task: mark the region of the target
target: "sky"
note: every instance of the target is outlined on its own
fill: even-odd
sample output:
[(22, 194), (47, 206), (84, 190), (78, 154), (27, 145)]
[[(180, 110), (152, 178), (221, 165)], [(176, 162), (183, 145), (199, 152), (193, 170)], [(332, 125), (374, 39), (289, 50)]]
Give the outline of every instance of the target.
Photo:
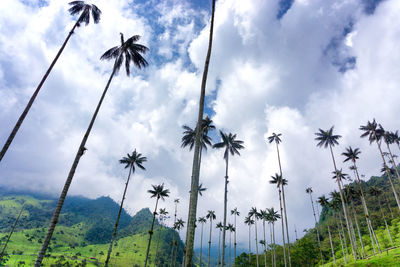
[[(340, 154), (350, 145), (361, 149), (359, 171), (367, 177), (380, 174), (381, 162), (376, 147), (361, 139), (359, 127), (374, 118), (388, 130), (399, 130), (400, 68), (400, 2), (396, 0), (314, 0), (248, 1), (218, 0), (216, 6), (214, 40), (206, 91), (206, 110), (218, 130), (211, 134), (214, 143), (220, 141), (219, 130), (237, 134), (237, 138), (244, 141), (244, 149), (229, 161), (228, 211), (237, 207), (241, 214), (238, 220), (237, 232), (239, 246), (247, 247), (248, 227), (242, 223), (251, 207), (280, 209), (277, 188), (269, 183), (270, 177), (279, 171), (275, 146), (265, 141), (273, 132), (282, 134), (281, 155), (283, 175), (290, 183), (285, 187), (290, 238), (293, 243), (295, 224), (299, 237), (303, 235), (303, 230), (313, 227), (311, 204), (305, 189), (312, 186), (314, 199), (337, 188), (332, 178), (333, 165), (328, 150), (317, 148), (314, 134), (320, 128), (326, 130), (334, 126), (334, 132), (343, 136), (334, 151), (339, 167), (349, 174), (348, 165)], [(120, 32), (126, 36), (141, 35), (139, 42), (151, 49), (145, 56), (150, 65), (143, 70), (133, 69), (129, 78), (123, 70), (113, 80), (86, 146), (87, 150), (81, 160), (68, 194), (94, 198), (105, 195), (120, 202), (127, 173), (118, 160), (135, 149), (147, 157), (146, 171), (137, 170), (133, 176), (127, 193), (126, 208), (132, 215), (144, 207), (154, 208), (154, 201), (147, 192), (151, 185), (164, 183), (171, 192), (170, 197), (160, 205), (173, 213), (174, 199), (179, 198), (178, 217), (187, 222), (188, 203), (193, 152), (181, 148), (182, 125), (194, 126), (196, 122), (202, 73), (208, 42), (211, 1), (170, 0), (166, 1), (99, 0), (93, 2), (102, 10), (101, 23), (79, 27), (75, 32), (42, 89), (9, 150), (0, 164), (0, 187), (59, 195), (78, 147), (112, 69), (112, 62), (98, 60), (103, 53), (120, 42)], [(68, 14), (68, 1), (50, 0), (1, 0), (0, 6), (0, 143), (4, 143), (38, 83), (76, 20)], [(199, 199), (197, 216), (205, 216), (208, 210), (216, 210), (217, 221), (222, 221), (225, 164), (222, 150), (208, 149), (203, 155), (200, 181), (207, 189)], [(279, 224), (276, 230), (277, 240), (281, 240)], [(218, 241), (216, 230), (213, 235), (213, 243)], [(197, 232), (196, 240), (198, 246), (200, 238)], [(228, 215), (228, 223), (234, 219)], [(184, 240), (185, 230), (180, 234)]]

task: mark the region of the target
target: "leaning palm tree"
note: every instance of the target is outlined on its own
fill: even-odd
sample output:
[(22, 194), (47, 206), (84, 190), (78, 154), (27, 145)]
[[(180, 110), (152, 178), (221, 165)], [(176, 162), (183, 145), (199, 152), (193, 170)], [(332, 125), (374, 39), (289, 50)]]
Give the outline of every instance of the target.
[(156, 250), (154, 257), (153, 263), (153, 267), (155, 267), (155, 265), (158, 253), (159, 245), (161, 237), (161, 230), (164, 225), (164, 221), (167, 217), (168, 213), (165, 208), (160, 208), (159, 211), (159, 218), (161, 227), (160, 228), (157, 241)]
[(232, 232), (235, 232), (235, 227), (231, 224), (229, 222), (227, 229), (230, 233), (229, 238), (229, 262), (228, 266), (232, 266), (231, 263), (231, 242)]
[(375, 234), (369, 214), (369, 212), (362, 187), (360, 177), (358, 172), (358, 168), (356, 164), (356, 160), (359, 159), (359, 154), (362, 152), (357, 148), (353, 149), (350, 145), (349, 147), (345, 149), (347, 150), (341, 154), (345, 156), (345, 160), (342, 162), (350, 161), (353, 163), (352, 168), (353, 166), (352, 170), (354, 171), (357, 182), (361, 196), (361, 200), (369, 232), (372, 246), (375, 252), (374, 242), (375, 242), (377, 246), (380, 253), (381, 253), (380, 246)]
[(381, 130), (381, 128), (380, 130), (374, 118), (372, 122), (368, 121), (366, 126), (360, 126), (360, 130), (364, 131), (360, 138), (367, 137), (367, 135), (370, 143), (371, 144), (375, 141), (378, 147), (378, 149), (382, 158), (385, 170), (392, 188), (393, 193), (398, 207), (400, 210), (400, 201), (398, 195), (396, 191), (391, 177), (390, 172), (383, 154), (381, 147), (381, 139), (383, 134)]
[(257, 267), (259, 267), (258, 248), (258, 243), (257, 226), (257, 221), (260, 217), (256, 207), (252, 207), (248, 214), (248, 215), (251, 219), (252, 216), (254, 220), (255, 230), (255, 237), (256, 255), (256, 261)]
[[(185, 266), (188, 267), (192, 267), (193, 263), (193, 252), (195, 232), (195, 223), (196, 219), (197, 205), (198, 195), (197, 190), (199, 182), (200, 166), (199, 156), (200, 154), (201, 144), (200, 139), (202, 135), (201, 126), (196, 127), (196, 131), (193, 162), (192, 167), (192, 173), (191, 190), (189, 203), (189, 207), (188, 222), (187, 226), (185, 258), (186, 259)], [(215, 0), (212, 0), (212, 7), (210, 29), (209, 42), (207, 54), (205, 62), (201, 86), (201, 87), (198, 116), (197, 121), (197, 125), (201, 125), (203, 118), (204, 109), (205, 93), (208, 71), (211, 54), (213, 35), (214, 24), (215, 4)]]
[(131, 174), (132, 174), (136, 171), (135, 165), (139, 168), (143, 170), (145, 170), (143, 163), (147, 161), (147, 158), (142, 156), (142, 154), (138, 153), (135, 148), (131, 155), (128, 152), (127, 157), (123, 157), (119, 162), (125, 165), (125, 169), (129, 168), (129, 171), (127, 181), (126, 181), (124, 190), (120, 206), (113, 232), (110, 243), (110, 246), (107, 255), (105, 263), (105, 266), (108, 266), (112, 250), (113, 245), (117, 232), (118, 225), (124, 202)]
[(210, 259), (211, 247), (211, 243), (212, 227), (212, 221), (216, 219), (215, 211), (209, 210), (206, 216), (206, 218), (210, 220), (210, 231), (209, 240), (208, 245), (209, 243), (208, 254), (208, 262), (207, 266), (209, 267), (210, 265)]
[(309, 193), (311, 203), (312, 205), (313, 214), (315, 222), (315, 226), (317, 235), (318, 246), (319, 248), (320, 254), (322, 265), (324, 265), (324, 261), (323, 258), (321, 245), (320, 241), (320, 237), (318, 227), (319, 229), (316, 217), (316, 215), (313, 202), (312, 195), (313, 191), (311, 187), (307, 187), (305, 191), (308, 195)]
[[(318, 198), (318, 202), (323, 208), (324, 214), (326, 219), (327, 217), (327, 210), (329, 205), (329, 201), (323, 194), (322, 196)], [(330, 243), (331, 250), (333, 259), (336, 266), (336, 261), (335, 254), (334, 250), (333, 245), (330, 228), (329, 226), (329, 222), (326, 222), (327, 226)]]
[(283, 212), (282, 199), (281, 195), (282, 191), (281, 188), (282, 188), (284, 183), (287, 184), (287, 180), (282, 178), (282, 175), (280, 175), (276, 173), (275, 176), (271, 176), (272, 180), (269, 181), (270, 184), (276, 184), (276, 185), (278, 189), (279, 196), (280, 210), (282, 220), (281, 221), (282, 226), (281, 228), (282, 232), (283, 244), (283, 251), (284, 263), (285, 267), (287, 266), (285, 243), (285, 232), (284, 223), (283, 216), (284, 218)]
[[(333, 152), (332, 147), (339, 144), (338, 139), (342, 137), (339, 135), (334, 135), (333, 132), (334, 127), (333, 125), (330, 129), (325, 131), (321, 129), (318, 130), (320, 131), (314, 134), (318, 137), (314, 139), (318, 141), (317, 146), (326, 148), (329, 147), (331, 154), (335, 172), (339, 171), (338, 170), (335, 160)], [(341, 184), (339, 178), (337, 178), (337, 182), (341, 199), (343, 210), (344, 215), (346, 222), (347, 227), (354, 259), (357, 260), (357, 257), (353, 238), (350, 231), (350, 227), (348, 215), (342, 190)]]
[[(286, 230), (287, 246), (288, 254), (289, 266), (291, 267), (291, 263), (290, 246), (290, 242), (288, 226), (287, 214), (286, 203), (284, 187), (284, 184), (281, 184), (282, 190), (283, 209), (284, 211), (284, 218)], [(279, 134), (273, 133), (272, 135), (268, 137), (268, 142), (270, 143), (275, 142), (276, 146), (277, 153), (279, 166), (280, 174), (280, 176), (283, 176), (281, 164), (279, 149), (279, 143), (281, 142), (280, 133)]]
[(88, 26), (90, 19), (91, 15), (95, 24), (97, 24), (100, 20), (101, 11), (96, 5), (92, 4), (87, 4), (83, 1), (74, 1), (69, 3), (72, 7), (67, 11), (73, 16), (81, 13), (78, 19), (67, 36), (67, 37), (59, 50), (39, 84), (30, 99), (27, 105), (18, 120), (2, 149), (0, 152), (0, 163), (4, 156), (23, 122), (38, 94), (51, 71), (64, 49), (70, 38), (74, 32), (77, 27), (79, 27), (83, 23)]
[(156, 198), (156, 203), (155, 208), (153, 214), (153, 218), (151, 228), (149, 232), (149, 239), (146, 254), (145, 262), (144, 267), (146, 267), (149, 255), (151, 242), (152, 238), (155, 220), (155, 218), (157, 214), (157, 209), (158, 203), (160, 199), (164, 201), (166, 197), (169, 197), (169, 193), (170, 193), (169, 189), (164, 189), (164, 183), (160, 185), (152, 185), (152, 189), (148, 190), (147, 192), (151, 194), (151, 198)]
[(224, 229), (223, 227), (222, 248), (222, 267), (225, 263), (225, 246), (226, 228), (227, 206), (227, 195), (228, 175), (228, 171), (229, 155), (230, 153), (233, 157), (235, 154), (240, 155), (239, 150), (244, 148), (242, 140), (236, 140), (236, 134), (231, 134), (233, 133), (226, 134), (220, 131), (221, 139), (222, 137), (222, 142), (213, 145), (214, 148), (225, 148), (224, 159), (226, 164), (225, 173), (225, 179), (224, 202), (224, 212), (223, 223)]
[(369, 194), (373, 196), (378, 200), (379, 206), (380, 211), (386, 227), (391, 244), (393, 245), (393, 243), (389, 227), (387, 223), (385, 215), (382, 208), (380, 196), (382, 195), (383, 191), (383, 190), (375, 186), (371, 186), (369, 189)]
[(219, 231), (219, 235), (218, 250), (218, 267), (221, 263), (221, 256), (220, 258), (221, 254), (220, 251), (221, 245), (220, 247), (221, 235), (223, 227), (223, 226), (222, 222), (218, 222), (220, 223), (217, 223), (216, 227)]
[(24, 203), (21, 208), (19, 213), (16, 218), (12, 227), (11, 228), (10, 233), (8, 235), (2, 250), (0, 254), (0, 263), (1, 263), (7, 247), (9, 241), (15, 229), (20, 218), (25, 207), (25, 204), (27, 203)]
[(64, 201), (66, 197), (77, 167), (82, 156), (86, 150), (85, 146), (105, 96), (113, 78), (118, 72), (125, 60), (126, 73), (129, 77), (130, 71), (130, 64), (132, 63), (140, 69), (148, 65), (147, 61), (143, 58), (142, 54), (146, 53), (148, 49), (146, 46), (136, 43), (141, 37), (137, 35), (133, 36), (125, 41), (122, 32), (121, 35), (121, 45), (113, 47), (104, 53), (101, 57), (101, 59), (115, 59), (115, 60), (112, 72), (100, 99), (84, 136), (79, 147), (70, 170), (55, 210), (47, 233), (35, 263), (35, 267), (39, 267), (46, 252), (59, 217)]
[[(231, 215), (234, 215), (234, 228), (236, 229), (237, 226), (236, 221), (236, 216), (240, 216), (240, 212), (238, 211), (236, 207), (232, 210), (231, 211)], [(236, 240), (236, 230), (234, 233), (234, 257), (236, 260), (236, 249), (237, 245)]]
[(203, 231), (204, 223), (206, 223), (206, 221), (205, 217), (199, 217), (198, 221), (201, 225), (201, 237), (200, 252), (200, 265), (201, 267), (202, 259), (202, 245), (203, 235)]
[(255, 222), (252, 218), (251, 220), (251, 216), (247, 216), (249, 217), (245, 217), (244, 223), (248, 225), (249, 227), (249, 251), (248, 256), (249, 254), (249, 258), (248, 260), (250, 265), (251, 259), (251, 225), (255, 223)]

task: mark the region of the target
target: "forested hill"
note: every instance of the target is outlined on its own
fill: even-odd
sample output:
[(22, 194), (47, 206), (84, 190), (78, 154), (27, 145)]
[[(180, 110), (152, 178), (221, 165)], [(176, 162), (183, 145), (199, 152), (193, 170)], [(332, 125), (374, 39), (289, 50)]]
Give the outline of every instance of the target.
[[(52, 239), (49, 252), (46, 257), (45, 266), (53, 264), (81, 264), (85, 262), (104, 262), (120, 205), (108, 197), (102, 197), (95, 199), (90, 199), (83, 197), (68, 197), (65, 202), (55, 234)], [(26, 192), (13, 192), (0, 188), (0, 239), (2, 248), (9, 232), (23, 206), (22, 213), (14, 232), (7, 247), (8, 260), (7, 264), (25, 262), (26, 266), (33, 266), (27, 262), (32, 262), (38, 252), (48, 226), (57, 201), (54, 197)], [(135, 215), (131, 216), (123, 210), (119, 222), (117, 240), (113, 249), (113, 258), (118, 266), (143, 264), (153, 215), (148, 208), (144, 208)], [(157, 250), (157, 260), (160, 264), (169, 262), (172, 240), (178, 240), (178, 253), (175, 261), (181, 262), (183, 249), (183, 245), (176, 231), (162, 225), (156, 220), (155, 228), (152, 245), (151, 262), (155, 260), (155, 251)]]

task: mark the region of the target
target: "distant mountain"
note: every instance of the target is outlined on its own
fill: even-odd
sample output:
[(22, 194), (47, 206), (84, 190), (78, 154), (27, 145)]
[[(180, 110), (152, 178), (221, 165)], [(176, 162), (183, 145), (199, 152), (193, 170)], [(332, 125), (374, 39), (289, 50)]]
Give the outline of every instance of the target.
[[(109, 243), (119, 208), (118, 204), (108, 197), (101, 197), (93, 200), (83, 197), (68, 197), (66, 200), (47, 255), (49, 265), (57, 263), (80, 264), (84, 261), (104, 262)], [(27, 262), (27, 256), (32, 262), (39, 249), (57, 202), (54, 197), (26, 192), (12, 192), (0, 187), (0, 241), (5, 241), (9, 231), (23, 205), (24, 209), (7, 249), (11, 261), (15, 262), (22, 261)], [(123, 210), (119, 224), (116, 246), (113, 250), (116, 266), (137, 265), (139, 266), (143, 264), (153, 215), (148, 208), (144, 208), (132, 217)], [(156, 221), (151, 250), (151, 262), (155, 261), (155, 254), (157, 250), (157, 266), (168, 266), (171, 258), (171, 245), (174, 239), (178, 242), (178, 253), (175, 261), (180, 264), (183, 254), (183, 244), (175, 230), (162, 226)]]

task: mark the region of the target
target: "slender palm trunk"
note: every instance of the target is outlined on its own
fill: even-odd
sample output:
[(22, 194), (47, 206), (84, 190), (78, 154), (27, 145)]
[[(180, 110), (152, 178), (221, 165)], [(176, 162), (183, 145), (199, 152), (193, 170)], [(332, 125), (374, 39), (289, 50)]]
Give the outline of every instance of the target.
[(110, 242), (110, 246), (108, 251), (107, 256), (105, 263), (105, 266), (107, 267), (108, 266), (112, 250), (114, 240), (116, 236), (120, 217), (122, 211), (123, 205), (125, 198), (128, 186), (130, 179), (131, 174), (133, 165), (132, 165), (129, 170), (129, 172), (127, 180), (125, 184), (125, 187), (119, 210), (116, 221), (113, 231), (112, 237)]
[(362, 237), (359, 226), (358, 221), (356, 215), (356, 213), (353, 202), (351, 202), (351, 206), (353, 213), (354, 220), (356, 225), (357, 232), (359, 237), (361, 247), (362, 247), (363, 258), (367, 257), (366, 256), (366, 254), (364, 246)]
[(0, 264), (1, 262), (3, 257), (9, 241), (12, 235), (21, 216), (25, 206), (25, 203), (24, 203), (21, 208), (19, 213), (14, 223), (8, 236), (6, 241), (0, 254)]
[[(284, 210), (284, 217), (286, 228), (287, 247), (288, 253), (289, 266), (291, 267), (291, 263), (290, 248), (290, 243), (288, 227), (287, 217), (287, 213), (285, 197), (284, 189), (284, 185), (282, 183), (283, 206)], [(279, 149), (278, 144), (277, 142), (276, 145), (278, 157), (278, 160), (280, 172), (281, 177), (283, 175), (282, 172)]]
[(227, 266), (232, 266), (231, 263), (231, 240), (232, 232), (230, 232), (229, 239), (229, 265)]
[(273, 235), (272, 231), (273, 233), (272, 228), (272, 223), (269, 224), (270, 228), (270, 235), (271, 251), (271, 266), (274, 266), (274, 249), (273, 236), (271, 235)]
[(263, 219), (263, 228), (264, 244), (264, 267), (267, 267), (267, 259), (266, 252), (267, 254), (266, 250), (267, 251), (266, 245), (267, 243), (266, 238), (265, 223), (265, 219)]
[[(223, 267), (225, 264), (225, 249), (226, 231), (226, 226), (227, 208), (227, 194), (228, 176), (228, 167), (229, 157), (229, 153), (227, 154), (226, 163), (225, 184), (224, 197), (224, 208), (223, 227), (222, 248), (222, 259), (221, 266)], [(190, 266), (185, 266), (188, 267), (192, 267)]]
[(367, 224), (369, 231), (371, 241), (374, 252), (375, 254), (374, 238), (376, 243), (379, 251), (381, 254), (380, 246), (379, 248), (379, 243), (376, 237), (374, 230), (372, 226), (372, 223), (370, 218), (368, 209), (363, 190), (361, 183), (361, 181), (359, 177), (358, 168), (356, 164), (355, 160), (352, 160), (356, 175), (357, 181), (361, 194), (361, 199)]
[(186, 258), (185, 267), (192, 267), (193, 263), (193, 251), (195, 231), (195, 226), (197, 206), (198, 196), (199, 173), (200, 169), (199, 160), (199, 152), (201, 148), (200, 139), (201, 124), (203, 119), (204, 107), (205, 92), (210, 58), (211, 54), (213, 35), (214, 22), (215, 4), (215, 0), (213, 0), (212, 5), (212, 10), (210, 30), (208, 50), (205, 62), (202, 80), (200, 98), (199, 109), (196, 132), (195, 145), (192, 170), (192, 177), (188, 219), (186, 239), (185, 260)]
[(204, 223), (201, 223), (202, 227), (201, 228), (201, 239), (200, 254), (200, 264), (199, 264), (201, 267), (202, 259), (202, 245), (203, 235), (203, 231)]
[(283, 244), (283, 250), (284, 266), (287, 267), (286, 253), (285, 244), (285, 238), (284, 221), (284, 217), (282, 203), (281, 193), (281, 189), (280, 185), (278, 186), (279, 196), (280, 207), (281, 223), (282, 234)]
[[(237, 228), (236, 221), (236, 213), (235, 211), (234, 220), (235, 229), (234, 236), (234, 259), (236, 259), (236, 249), (237, 245), (236, 238), (236, 232)], [(235, 265), (235, 260), (234, 262), (234, 267)]]
[(19, 129), (23, 122), (38, 94), (51, 71), (65, 47), (77, 26), (80, 19), (78, 19), (69, 33), (60, 49), (59, 50), (49, 67), (39, 84), (31, 97), (28, 103), (18, 120), (2, 149), (0, 153), (0, 163), (12, 142)]
[(248, 259), (250, 265), (251, 262), (251, 224), (249, 224), (249, 250)]
[(256, 245), (255, 243), (256, 247), (256, 261), (257, 267), (259, 267), (259, 260), (258, 253), (259, 255), (258, 248), (258, 241), (257, 226), (257, 221), (256, 214), (254, 215), (255, 229), (255, 239)]
[(393, 243), (389, 227), (388, 226), (385, 215), (382, 208), (381, 201), (378, 196), (378, 201), (380, 210), (382, 217), (384, 220), (385, 226), (387, 230), (390, 241), (393, 246)]
[(335, 254), (334, 250), (333, 245), (331, 234), (330, 228), (328, 223), (327, 222), (328, 232), (330, 243), (330, 244), (332, 255), (334, 262), (335, 266), (336, 265), (336, 261)]
[(320, 241), (320, 237), (318, 227), (319, 229), (317, 222), (316, 215), (313, 203), (312, 196), (311, 192), (308, 194), (310, 195), (310, 199), (312, 206), (313, 214), (315, 222), (315, 226), (317, 234), (318, 247), (319, 247), (320, 254), (322, 265), (324, 265), (324, 261), (323, 258), (321, 245)]
[(64, 202), (66, 197), (74, 175), (77, 167), (79, 163), (81, 157), (86, 149), (85, 145), (89, 136), (94, 123), (102, 103), (110, 85), (116, 71), (114, 63), (113, 70), (108, 81), (106, 86), (99, 101), (88, 127), (79, 147), (73, 163), (70, 170), (66, 181), (60, 196), (49, 227), (41, 248), (34, 265), (36, 267), (40, 267), (44, 256), (46, 252), (56, 225)]
[(392, 161), (392, 165), (395, 170), (397, 177), (400, 183), (400, 175), (398, 170), (397, 165), (394, 158), (389, 145), (390, 144), (386, 143), (389, 153), (390, 157)]
[[(171, 249), (171, 267), (174, 266), (174, 259), (176, 258), (176, 254), (174, 258), (175, 248), (176, 245), (177, 247), (177, 242), (175, 242), (175, 235), (173, 235), (173, 239)], [(179, 203), (175, 202), (175, 206), (174, 221), (173, 227), (174, 227), (177, 220), (177, 204)]]
[(149, 257), (150, 247), (153, 234), (154, 225), (155, 221), (155, 217), (157, 213), (157, 208), (160, 197), (157, 197), (156, 204), (153, 214), (153, 218), (151, 228), (149, 232), (149, 239), (146, 254), (145, 262), (144, 267), (148, 266), (147, 265), (147, 262)]
[(276, 248), (275, 237), (275, 233), (274, 229), (275, 223), (272, 223), (273, 237), (273, 258), (274, 266), (276, 267)]
[[(355, 248), (354, 241), (352, 237), (350, 225), (348, 215), (347, 210), (344, 199), (342, 189), (340, 182), (339, 177), (336, 178), (337, 182), (341, 199), (343, 211), (345, 218), (347, 228), (349, 236), (351, 246), (353, 254), (355, 261), (357, 260), (357, 256)], [(333, 146), (329, 145), (330, 150), (334, 166), (335, 172), (336, 173), (337, 173), (337, 169), (335, 159), (333, 153), (332, 147)]]
[(159, 233), (157, 241), (156, 250), (154, 257), (153, 263), (153, 267), (155, 267), (155, 265), (158, 253), (160, 240), (161, 239), (162, 225), (161, 226), (160, 230), (159, 228)]
[(209, 243), (208, 256), (208, 262), (207, 266), (210, 267), (210, 260), (211, 246), (211, 242), (212, 226), (212, 216), (210, 216), (210, 231), (209, 240), (208, 245)]
[(395, 197), (398, 208), (400, 209), (400, 203), (397, 192), (396, 191), (393, 182), (391, 178), (391, 176), (390, 172), (386, 163), (386, 161), (383, 155), (382, 148), (381, 150), (381, 145), (377, 138), (376, 133), (374, 130), (374, 137), (378, 147), (378, 149), (382, 158), (384, 165), (385, 170), (392, 188), (393, 193)]
[(218, 266), (220, 266), (221, 260), (221, 256), (220, 249), (221, 245), (220, 247), (221, 235), (221, 230), (219, 231), (219, 235), (218, 250)]
[[(346, 264), (347, 264), (347, 260), (346, 256), (347, 250), (347, 246), (346, 249), (346, 253), (343, 245), (342, 234), (342, 233), (339, 226), (339, 224), (337, 221), (337, 225), (338, 233), (341, 245), (343, 256), (345, 263)], [(344, 235), (343, 237), (345, 238)]]

